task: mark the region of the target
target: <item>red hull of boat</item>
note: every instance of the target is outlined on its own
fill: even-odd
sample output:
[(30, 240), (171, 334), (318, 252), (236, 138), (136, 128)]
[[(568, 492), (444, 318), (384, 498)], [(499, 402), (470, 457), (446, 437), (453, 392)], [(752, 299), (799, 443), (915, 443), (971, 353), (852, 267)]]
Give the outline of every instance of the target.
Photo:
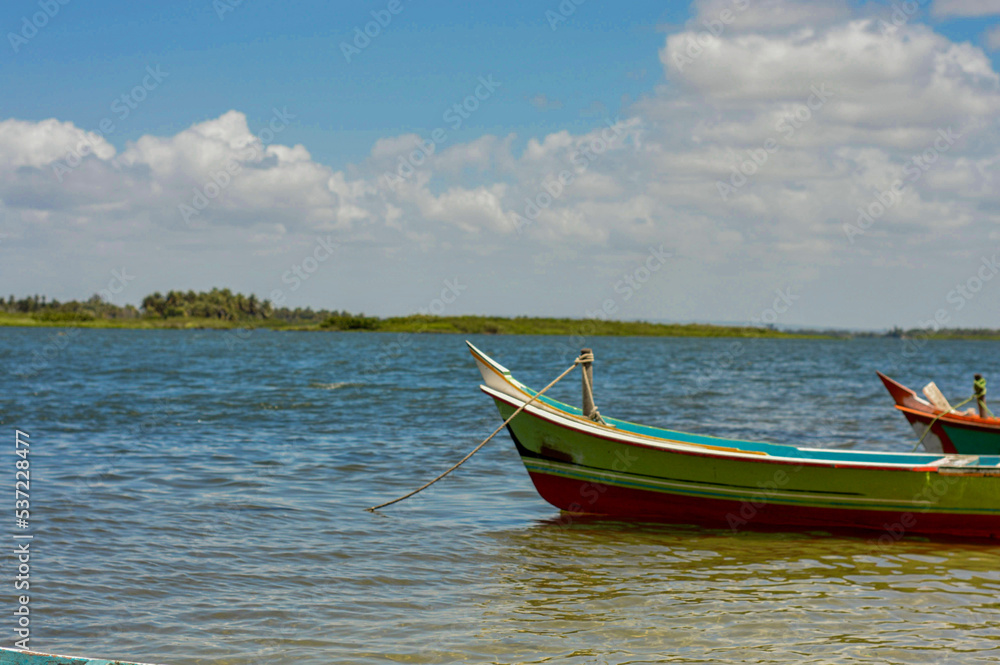
[[(694, 524), (737, 531), (747, 528), (799, 526), (821, 529), (880, 531), (891, 543), (910, 533), (980, 538), (998, 538), (996, 516), (962, 515), (959, 521), (954, 515), (875, 510), (843, 510), (770, 504), (765, 501), (736, 501), (679, 495), (670, 495), (660, 492), (604, 484), (602, 492), (595, 492), (593, 482), (569, 479), (559, 476), (531, 471), (529, 475), (542, 498), (559, 509), (572, 513), (580, 511), (581, 497), (591, 497), (586, 506), (586, 513), (633, 518), (645, 518), (679, 524)], [(886, 538), (879, 536), (879, 545)]]

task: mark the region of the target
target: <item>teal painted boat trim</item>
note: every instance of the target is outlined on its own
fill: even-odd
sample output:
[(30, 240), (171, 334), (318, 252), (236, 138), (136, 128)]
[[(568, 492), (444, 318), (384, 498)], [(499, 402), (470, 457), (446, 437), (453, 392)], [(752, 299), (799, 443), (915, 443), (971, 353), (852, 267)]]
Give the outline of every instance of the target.
[(994, 433), (978, 431), (967, 427), (952, 426), (948, 423), (939, 421), (939, 425), (956, 448), (964, 454), (975, 454), (992, 453), (997, 450), (999, 437)]
[[(683, 432), (643, 425), (605, 416), (604, 420), (623, 432), (684, 443), (730, 447), (753, 452), (762, 452), (772, 456), (796, 459), (871, 463), (902, 464), (917, 466), (938, 462), (943, 455), (936, 453), (923, 453), (837, 450), (833, 449), (803, 448), (788, 445), (717, 437)], [(578, 416), (583, 414), (580, 409), (543, 395), (538, 400), (552, 407)], [(981, 456), (978, 466), (1000, 466), (1000, 455)], [(519, 388), (533, 397), (537, 392), (518, 383)]]

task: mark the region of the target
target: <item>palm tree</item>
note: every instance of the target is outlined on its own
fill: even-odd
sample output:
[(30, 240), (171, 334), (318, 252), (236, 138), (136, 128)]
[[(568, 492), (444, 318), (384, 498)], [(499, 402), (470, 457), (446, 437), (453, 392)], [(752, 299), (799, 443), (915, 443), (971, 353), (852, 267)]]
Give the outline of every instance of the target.
[(162, 295), (158, 291), (145, 297), (142, 302), (141, 305), (142, 310), (147, 314), (155, 314), (160, 316), (164, 316), (165, 303)]

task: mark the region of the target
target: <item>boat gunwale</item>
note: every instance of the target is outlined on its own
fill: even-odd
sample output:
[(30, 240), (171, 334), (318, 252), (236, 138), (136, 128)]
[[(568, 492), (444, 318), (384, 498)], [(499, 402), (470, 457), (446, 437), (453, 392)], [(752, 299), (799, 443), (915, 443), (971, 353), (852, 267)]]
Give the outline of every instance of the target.
[[(777, 447), (830, 455), (843, 454), (873, 456), (892, 456), (911, 455), (925, 458), (929, 470), (954, 458), (956, 454), (918, 453), (856, 450), (842, 451), (834, 449), (805, 447), (777, 443), (726, 438), (707, 434), (696, 434), (641, 424), (608, 416), (603, 417), (613, 426), (602, 425), (580, 414), (575, 413), (578, 409), (542, 394), (529, 408), (540, 405), (576, 422), (596, 428), (598, 432), (607, 431), (624, 432), (631, 436), (658, 442), (665, 442), (712, 450), (733, 451), (750, 456), (799, 460), (804, 458), (783, 458), (764, 451), (745, 450), (742, 445)], [(538, 392), (513, 377), (512, 372), (467, 341), (471, 352), (508, 385), (526, 397), (522, 402), (535, 397)], [(615, 427), (614, 422), (638, 428), (654, 430), (667, 434), (686, 435), (718, 441), (719, 444), (679, 441), (666, 436), (656, 436)], [(982, 455), (961, 455), (967, 458), (978, 458)], [(481, 384), (480, 389), (496, 390)], [(843, 465), (850, 460), (836, 460)], [(499, 394), (516, 399), (504, 393)]]
[[(588, 436), (623, 444), (674, 453), (708, 457), (726, 457), (738, 460), (799, 466), (830, 467), (834, 468), (849, 467), (861, 469), (926, 472), (936, 472), (958, 458), (978, 459), (981, 455), (940, 455), (924, 453), (912, 455), (916, 458), (912, 463), (872, 462), (861, 462), (850, 460), (821, 459), (814, 457), (786, 457), (751, 451), (744, 451), (734, 447), (727, 448), (649, 436), (609, 427), (589, 426), (570, 415), (550, 407), (546, 409), (529, 404), (524, 411), (558, 426), (579, 431)], [(845, 452), (867, 456), (907, 456), (911, 454), (876, 451), (840, 451), (828, 449), (802, 448), (785, 444), (765, 444), (771, 446), (778, 446), (798, 451), (834, 454)], [(515, 408), (524, 404), (512, 397), (485, 385), (480, 385), (480, 389), (486, 394)], [(996, 468), (969, 465), (960, 468), (967, 470)], [(568, 422), (559, 422), (559, 416), (563, 420)]]
[(916, 409), (912, 407), (895, 404), (895, 408), (906, 414), (931, 421), (937, 418), (937, 423), (945, 423), (976, 430), (995, 430), (1000, 435), (1000, 420), (992, 421), (976, 415), (956, 413), (947, 413), (940, 409), (934, 408), (927, 410)]
[(905, 414), (930, 420), (934, 419), (969, 428), (995, 430), (1000, 434), (1000, 418), (992, 418), (984, 417), (974, 412), (970, 413), (942, 409), (931, 403), (922, 397), (914, 390), (881, 372), (876, 371), (894, 401), (894, 407)]
[[(543, 395), (525, 408), (535, 415), (556, 414), (587, 435), (621, 443), (659, 450), (667, 449), (686, 454), (707, 454), (711, 456), (727, 453), (732, 457), (743, 460), (769, 461), (800, 466), (839, 467), (926, 472), (938, 472), (942, 469), (959, 468), (963, 474), (977, 470), (996, 470), (1000, 465), (976, 465), (984, 455), (978, 454), (931, 453), (855, 450), (803, 447), (786, 444), (740, 440), (669, 430), (609, 417), (604, 418), (612, 425), (602, 424), (566, 409), (574, 408)], [(512, 372), (467, 341), (471, 354), (505, 383), (525, 397), (518, 398), (482, 384), (480, 388), (489, 395), (516, 407), (535, 397), (538, 392), (514, 378)], [(742, 446), (765, 446), (769, 448), (787, 449), (813, 455), (809, 457), (788, 457), (762, 450), (747, 449)], [(670, 438), (671, 434), (711, 439), (719, 444), (686, 441)], [(667, 436), (658, 436), (616, 427), (614, 423), (660, 432)], [(836, 459), (842, 455), (861, 456), (872, 460)], [(885, 461), (887, 457), (907, 459), (901, 462)], [(629, 441), (626, 437), (633, 437), (639, 441)], [(609, 438), (608, 433), (620, 435)], [(678, 446), (686, 448), (682, 452)]]
[[(537, 395), (536, 391), (513, 377), (511, 371), (488, 356), (470, 342), (466, 342), (474, 357), (478, 358), (490, 369), (506, 383), (529, 399), (533, 398)], [(569, 418), (591, 425), (599, 425), (594, 421), (576, 412), (580, 410), (543, 394), (534, 402), (548, 407)], [(669, 433), (686, 434), (683, 432), (650, 426), (608, 416), (604, 420), (640, 428), (647, 428)], [(734, 442), (767, 445), (785, 445), (758, 442), (733, 440), (706, 434), (698, 434), (699, 437), (712, 439), (727, 443)], [(638, 432), (629, 432), (629, 434), (658, 441), (664, 438), (642, 434)], [(760, 450), (756, 452), (743, 451), (749, 454), (768, 455)], [(715, 444), (701, 444), (689, 443), (697, 446), (710, 447)]]

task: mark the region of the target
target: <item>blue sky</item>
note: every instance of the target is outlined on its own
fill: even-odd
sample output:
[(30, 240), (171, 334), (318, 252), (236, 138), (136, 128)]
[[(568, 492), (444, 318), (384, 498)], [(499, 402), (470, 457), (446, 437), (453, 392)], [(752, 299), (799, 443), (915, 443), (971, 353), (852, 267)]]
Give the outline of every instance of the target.
[[(403, 9), (363, 52), (348, 63), (340, 47), (389, 3), (301, 1), (293, 4), (262, 0), (215, 4), (207, 0), (183, 0), (155, 5), (123, 1), (75, 2), (63, 6), (49, 24), (15, 54), (12, 48), (2, 49), (0, 115), (35, 120), (56, 117), (92, 131), (110, 112), (110, 103), (140, 80), (147, 65), (159, 64), (170, 82), (109, 138), (118, 149), (142, 135), (173, 133), (234, 108), (246, 113), (252, 129), (265, 122), (274, 106), (287, 107), (297, 116), (286, 141), (305, 143), (319, 160), (336, 167), (363, 158), (380, 136), (434, 130), (448, 106), (463, 98), (475, 77), (491, 72), (504, 86), (503, 93), (454, 136), (462, 141), (487, 133), (539, 136), (564, 129), (580, 132), (592, 126), (598, 103), (611, 112), (619, 109), (624, 98), (635, 99), (664, 83), (657, 53), (668, 30), (681, 28), (693, 15), (686, 3), (641, 2), (611, 3), (588, 0), (552, 28), (546, 12), (559, 12), (559, 3), (513, 2), (499, 4), (399, 2)], [(915, 16), (953, 40), (979, 44), (994, 19), (933, 16), (926, 1)], [(0, 23), (7, 32), (20, 33), (21, 22), (39, 11), (38, 0), (9, 2), (0, 7)], [(529, 101), (543, 95), (559, 106), (540, 108)]]
[[(149, 5), (129, 2), (70, 3), (16, 55), (5, 48), (0, 81), (4, 93), (0, 110), (5, 116), (27, 119), (61, 118), (91, 130), (108, 114), (111, 102), (140, 79), (147, 64), (156, 63), (169, 73), (168, 84), (110, 139), (118, 148), (146, 133), (172, 133), (235, 108), (246, 114), (252, 129), (267, 120), (273, 106), (286, 107), (298, 115), (286, 141), (305, 143), (318, 159), (335, 167), (365, 157), (378, 137), (430, 130), (441, 125), (442, 112), (465, 96), (478, 75), (491, 74), (503, 84), (503, 93), (454, 136), (461, 141), (487, 133), (516, 132), (520, 137), (538, 136), (563, 129), (582, 132), (594, 123), (587, 111), (596, 103), (617, 110), (624, 96), (635, 98), (651, 90), (660, 80), (657, 54), (666, 24), (681, 25), (690, 14), (683, 4), (637, 3), (624, 7), (589, 0), (553, 30), (544, 14), (559, 7), (527, 3), (481, 4), (457, 2), (402, 2), (402, 9), (364, 51), (347, 62), (339, 44), (353, 41), (355, 29), (373, 20), (370, 11), (385, 11), (388, 3), (272, 2), (248, 0), (221, 15), (209, 0), (196, 0)], [(7, 30), (38, 9), (37, 2), (7, 2), (0, 10), (0, 24)], [(529, 102), (540, 94), (557, 101), (561, 108), (540, 109)]]
[[(949, 325), (999, 325), (1000, 279), (962, 290), (1000, 241), (996, 188), (1000, 2), (986, 0), (879, 3), (713, 0), (684, 3), (468, 3), (399, 1), (389, 23), (348, 63), (341, 48), (392, 3), (265, 2), (261, 0), (146, 3), (15, 0), (0, 9), (0, 248), (4, 291), (81, 299), (101, 290), (122, 267), (135, 276), (115, 301), (136, 303), (151, 290), (226, 287), (299, 304), (393, 315), (435, 308), (447, 283), (464, 285), (443, 312), (585, 316), (605, 306), (617, 318), (745, 322), (773, 318), (778, 325), (916, 326), (943, 309)], [(448, 131), (400, 188), (388, 187), (386, 177), (439, 127)], [(482, 79), (499, 83), (454, 130), (444, 115), (455, 104), (472, 99)], [(901, 194), (864, 229), (858, 220), (898, 179)], [(562, 170), (572, 179), (532, 221), (526, 216)], [(322, 239), (339, 246), (334, 258), (295, 279)], [(190, 208), (227, 166), (234, 172), (203, 210)], [(929, 149), (935, 165), (908, 180), (905, 169)], [(948, 127), (962, 135), (958, 143), (934, 150), (934, 138)], [(770, 138), (778, 141), (766, 164), (745, 166)], [(812, 87), (827, 85), (833, 96), (808, 111)], [(790, 135), (776, 130), (798, 111), (810, 117)], [(69, 169), (84, 131), (93, 150)], [(673, 257), (654, 271), (642, 268), (658, 250)], [(755, 173), (727, 194), (741, 164)], [(256, 134), (263, 142), (258, 155), (238, 152)], [(587, 152), (613, 126), (607, 151)], [(723, 16), (731, 18), (714, 38), (704, 31)], [(278, 109), (278, 135), (261, 136)]]

